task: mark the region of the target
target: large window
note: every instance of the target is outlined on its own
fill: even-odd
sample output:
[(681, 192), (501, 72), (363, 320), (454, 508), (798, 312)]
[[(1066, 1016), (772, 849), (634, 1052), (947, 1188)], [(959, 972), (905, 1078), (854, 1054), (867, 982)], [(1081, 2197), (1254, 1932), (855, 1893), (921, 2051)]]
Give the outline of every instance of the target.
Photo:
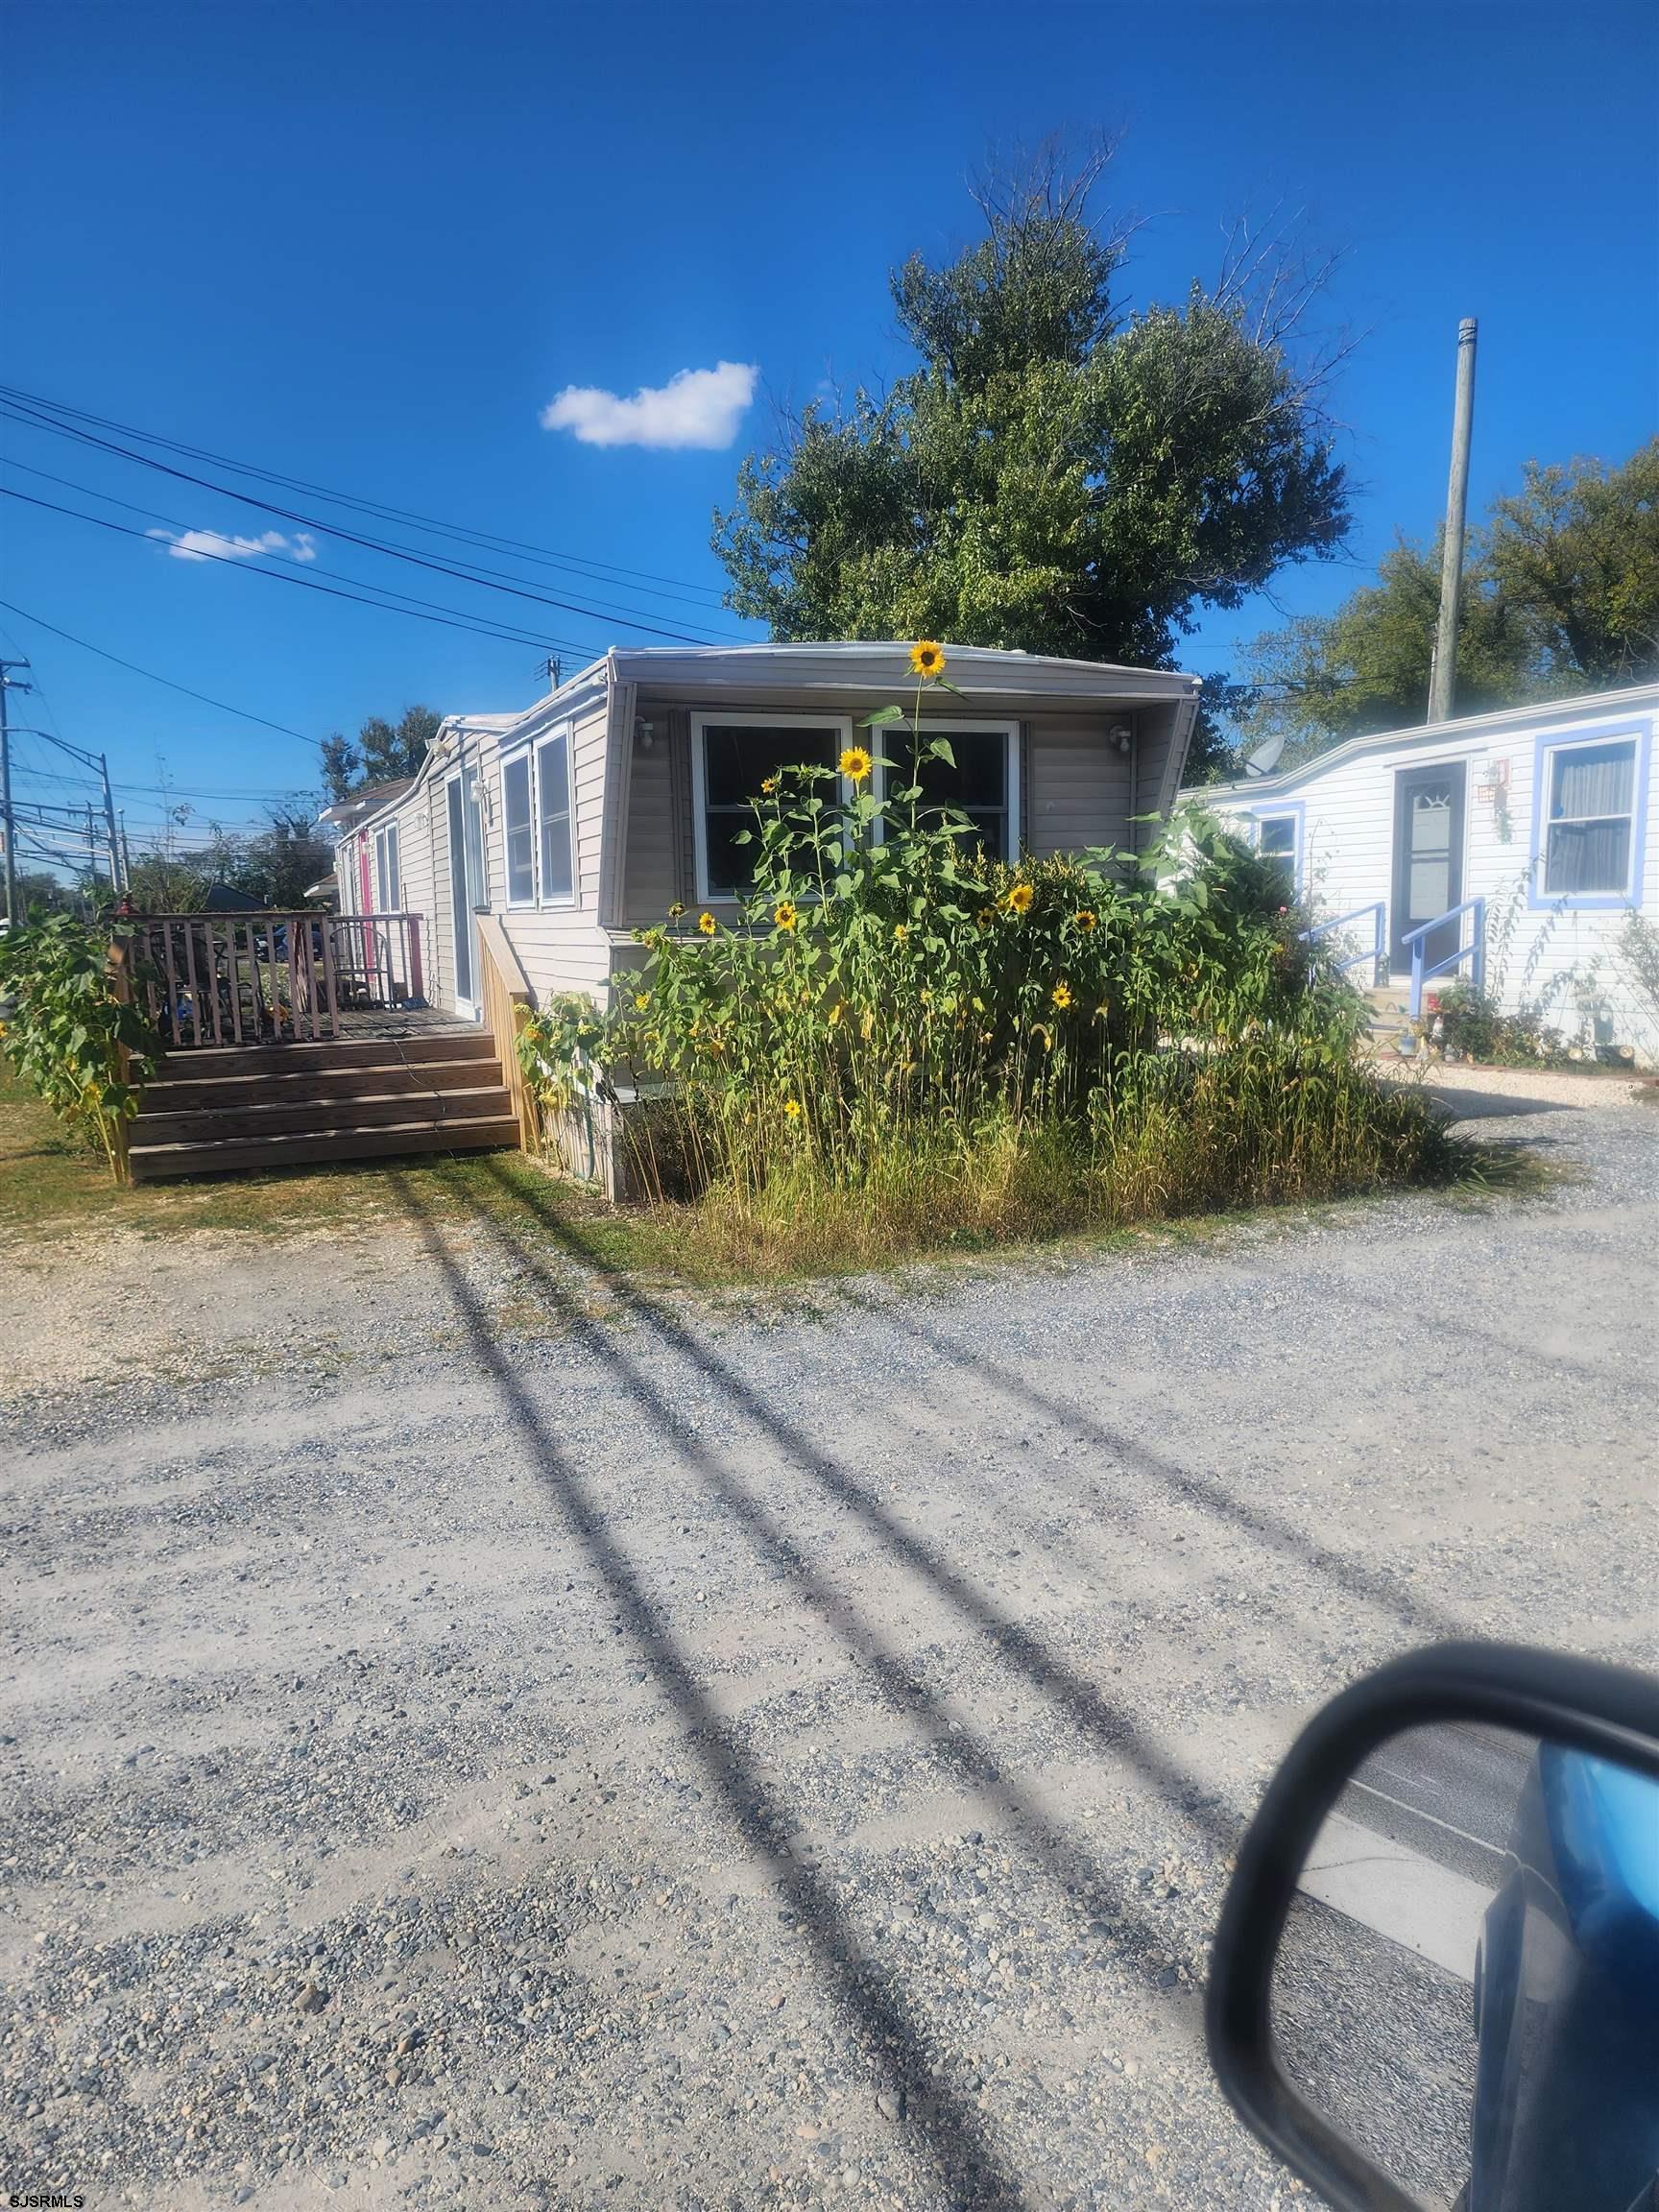
[(544, 740), (536, 749), (536, 775), (540, 896), (543, 902), (567, 903), (574, 900), (574, 885), (569, 731), (565, 728)]
[(536, 896), (535, 830), (533, 817), (531, 758), (528, 750), (503, 764), (501, 781), (508, 902), (513, 905), (533, 903)]
[[(923, 823), (936, 827), (946, 809), (968, 818), (978, 833), (978, 841), (993, 858), (1013, 862), (1018, 851), (1018, 731), (1015, 725), (989, 725), (974, 729), (922, 722), (917, 736), (907, 726), (890, 725), (874, 731), (874, 749), (888, 764), (882, 772), (885, 797), (902, 815), (908, 804), (897, 795), (919, 785), (918, 810)], [(950, 761), (927, 751), (933, 739), (944, 740), (951, 750)]]
[(1548, 898), (1603, 894), (1622, 899), (1632, 894), (1638, 741), (1632, 736), (1612, 741), (1556, 746), (1545, 755), (1548, 815), (1544, 854), (1544, 889)]
[(767, 779), (788, 767), (805, 765), (834, 766), (843, 748), (852, 742), (850, 721), (802, 716), (710, 714), (692, 717), (693, 781), (696, 811), (697, 897), (701, 900), (739, 897), (754, 882), (755, 845), (739, 841), (742, 832), (756, 830), (754, 806)]

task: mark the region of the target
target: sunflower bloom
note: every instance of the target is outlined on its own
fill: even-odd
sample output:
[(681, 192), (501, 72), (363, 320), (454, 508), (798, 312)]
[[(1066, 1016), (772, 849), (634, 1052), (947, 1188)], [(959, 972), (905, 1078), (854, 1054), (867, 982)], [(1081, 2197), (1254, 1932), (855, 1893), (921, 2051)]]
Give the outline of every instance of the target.
[(685, 903), (676, 902), (667, 909), (669, 920), (677, 920), (683, 917), (686, 910)]
[(650, 1004), (650, 998), (649, 994), (641, 992), (634, 995), (634, 1004), (637, 1011), (642, 1012), (648, 1009)]
[(1073, 917), (1074, 926), (1080, 930), (1086, 933), (1094, 929), (1097, 925), (1097, 915), (1092, 910), (1085, 908), (1077, 911)]
[(780, 786), (780, 778), (776, 773), (763, 778), (760, 788), (762, 794), (768, 796), (775, 794)]
[(947, 662), (943, 647), (936, 641), (925, 639), (915, 643), (910, 650), (911, 672), (920, 678), (933, 680), (943, 675)]
[(716, 933), (717, 924), (713, 915), (706, 910), (700, 914), (697, 926), (702, 934), (710, 937)]
[(776, 926), (781, 931), (791, 932), (797, 928), (798, 923), (797, 909), (792, 902), (785, 900), (776, 904), (774, 917)]
[(1022, 916), (1030, 910), (1034, 900), (1034, 890), (1030, 884), (1022, 882), (1012, 886), (1006, 895), (1005, 902), (1010, 912)]
[(1068, 983), (1061, 979), (1053, 988), (1050, 995), (1053, 1005), (1061, 1011), (1070, 1007), (1072, 1001), (1072, 994)]
[(908, 925), (901, 922), (895, 925), (893, 933), (895, 941), (902, 943), (908, 938), (909, 930)]
[(874, 764), (873, 756), (863, 746), (851, 746), (841, 752), (838, 764), (841, 776), (855, 784), (863, 782), (871, 776)]
[(992, 926), (996, 919), (995, 909), (990, 906), (984, 906), (978, 910), (975, 918), (978, 928), (982, 931)]
[(792, 1120), (800, 1119), (803, 1113), (803, 1107), (797, 1099), (790, 1097), (783, 1102), (783, 1111), (786, 1117)]

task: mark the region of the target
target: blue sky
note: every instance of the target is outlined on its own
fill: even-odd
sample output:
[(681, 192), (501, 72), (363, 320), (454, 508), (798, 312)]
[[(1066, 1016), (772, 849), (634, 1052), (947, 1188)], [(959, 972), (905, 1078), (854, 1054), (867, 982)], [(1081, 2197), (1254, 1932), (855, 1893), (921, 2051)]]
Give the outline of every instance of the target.
[[(537, 696), (538, 649), (365, 608), (273, 578), (366, 579), (581, 649), (634, 637), (607, 609), (670, 629), (729, 633), (708, 530), (746, 445), (766, 438), (773, 400), (901, 372), (884, 272), (911, 250), (944, 256), (973, 234), (964, 180), (992, 149), (1054, 131), (1124, 132), (1106, 196), (1146, 218), (1127, 279), (1132, 300), (1171, 299), (1216, 268), (1225, 220), (1284, 202), (1345, 259), (1329, 315), (1369, 332), (1334, 390), (1358, 517), (1346, 562), (1286, 573), (1276, 597), (1297, 611), (1339, 599), (1400, 529), (1428, 535), (1443, 505), (1456, 320), (1473, 312), (1482, 326), (1471, 507), (1517, 481), (1525, 458), (1623, 457), (1654, 429), (1659, 397), (1659, 166), (1652, 117), (1659, 15), (1649, 5), (1117, 6), (671, 5), (592, 8), (384, 4), (153, 6), (15, 0), (7, 8), (4, 382), (286, 474), (662, 582), (499, 562), (525, 587), (600, 610), (577, 615), (415, 569), (126, 462), (14, 422), (0, 423), (0, 450), (106, 498), (8, 468), (0, 481), (142, 531), (178, 526), (286, 542), (214, 565), (9, 499), (0, 502), (0, 597), (112, 653), (314, 738), (419, 699), (446, 709), (506, 709)], [(247, 818), (262, 794), (314, 782), (315, 749), (156, 687), (0, 609), (0, 642), (29, 655), (60, 734), (108, 755), (135, 835), (158, 825), (157, 767), (204, 820)], [(566, 403), (574, 427), (543, 428), (542, 412), (568, 388), (628, 395), (725, 362), (759, 372), (725, 450), (582, 443), (610, 419), (601, 401)], [(1208, 620), (1188, 663), (1207, 673), (1275, 614), (1263, 605)], [(66, 764), (25, 737), (20, 792), (64, 795), (33, 772)], [(741, 401), (738, 374), (680, 398)]]

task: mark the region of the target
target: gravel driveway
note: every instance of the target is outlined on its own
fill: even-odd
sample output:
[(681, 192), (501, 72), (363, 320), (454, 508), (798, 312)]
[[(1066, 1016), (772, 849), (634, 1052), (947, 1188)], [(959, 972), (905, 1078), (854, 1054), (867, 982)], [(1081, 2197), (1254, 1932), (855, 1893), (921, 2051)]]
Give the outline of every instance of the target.
[(1566, 1172), (1542, 1199), (1399, 1199), (1099, 1252), (698, 1306), (605, 1281), (562, 1248), (556, 1221), (410, 1221), (353, 1245), (116, 1255), (133, 1325), (88, 1352), (40, 1257), (12, 1315), (1, 1534), (9, 1563), (0, 1958), (0, 2187), (82, 2189), (89, 2204), (312, 2206), (1278, 2206), (1290, 2191), (1210, 2089), (1198, 2038), (1202, 1963), (1230, 1852), (1266, 1769), (1307, 1709), (1371, 1663), (1444, 1631), (1510, 1635), (1653, 1663), (1658, 1113), (1644, 1108), (1530, 1113), (1524, 1097), (1479, 1124), (1484, 1142), (1531, 1141)]

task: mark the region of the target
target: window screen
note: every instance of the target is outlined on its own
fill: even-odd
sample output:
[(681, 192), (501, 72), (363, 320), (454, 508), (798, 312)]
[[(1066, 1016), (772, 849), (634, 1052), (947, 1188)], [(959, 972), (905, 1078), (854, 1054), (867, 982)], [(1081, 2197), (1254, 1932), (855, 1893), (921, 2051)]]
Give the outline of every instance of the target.
[[(969, 818), (986, 851), (997, 859), (1011, 861), (1014, 857), (1009, 806), (1009, 739), (1004, 732), (944, 732), (956, 765), (927, 755), (928, 735), (924, 728), (920, 746), (908, 731), (890, 729), (877, 732), (878, 750), (889, 765), (884, 775), (889, 801), (913, 784), (920, 784), (919, 813), (923, 821), (937, 824), (945, 808)], [(902, 813), (906, 802), (897, 801)]]
[(1560, 749), (1550, 757), (1550, 814), (1545, 860), (1545, 887), (1548, 895), (1624, 894), (1629, 888), (1635, 777), (1635, 739)]
[(532, 815), (531, 762), (527, 753), (503, 765), (502, 783), (508, 902), (512, 903), (529, 903), (535, 897), (535, 838)]
[(1258, 825), (1258, 848), (1262, 857), (1274, 863), (1282, 873), (1290, 891), (1294, 893), (1296, 875), (1296, 822), (1293, 816), (1262, 818)]
[(569, 775), (568, 733), (562, 732), (537, 748), (537, 776), (539, 795), (539, 840), (541, 898), (546, 901), (569, 901), (573, 895), (573, 877)]
[(756, 847), (736, 842), (740, 832), (756, 829), (754, 807), (765, 780), (783, 769), (803, 765), (834, 766), (840, 739), (839, 729), (709, 723), (702, 729), (704, 773), (706, 896), (730, 896), (746, 890), (753, 880)]

